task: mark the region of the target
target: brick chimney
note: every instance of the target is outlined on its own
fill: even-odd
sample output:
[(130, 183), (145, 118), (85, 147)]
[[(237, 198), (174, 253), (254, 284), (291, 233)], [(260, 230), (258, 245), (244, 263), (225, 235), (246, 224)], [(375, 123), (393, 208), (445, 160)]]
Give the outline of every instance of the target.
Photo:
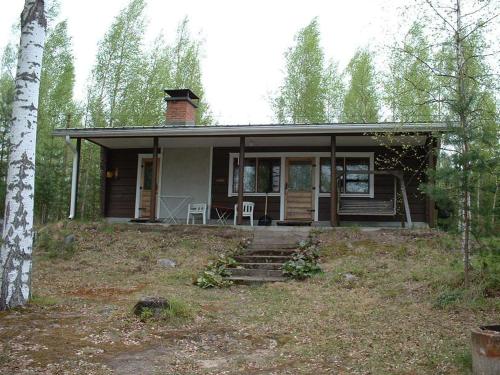
[(193, 101), (199, 99), (190, 89), (178, 89), (170, 90), (166, 89), (164, 91), (166, 95), (165, 100), (167, 102), (166, 117), (166, 125), (194, 125), (195, 123), (197, 105)]

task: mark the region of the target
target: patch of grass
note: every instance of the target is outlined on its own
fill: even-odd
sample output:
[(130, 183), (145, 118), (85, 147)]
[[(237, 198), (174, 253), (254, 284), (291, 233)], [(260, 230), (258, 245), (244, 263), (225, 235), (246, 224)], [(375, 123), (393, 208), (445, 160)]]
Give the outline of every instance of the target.
[(172, 297), (169, 301), (168, 307), (163, 310), (162, 314), (165, 319), (171, 321), (173, 320), (178, 321), (182, 321), (191, 320), (194, 316), (194, 312), (192, 307), (181, 300)]
[(68, 244), (64, 241), (65, 236), (69, 234), (69, 232), (64, 230), (55, 231), (51, 231), (47, 229), (39, 232), (36, 238), (35, 244), (37, 251), (39, 251), (48, 259), (62, 259), (67, 260), (73, 257), (76, 251), (76, 246), (74, 241)]
[(472, 355), (470, 349), (467, 349), (467, 350), (457, 353), (455, 357), (455, 361), (465, 374), (471, 374), (472, 372)]
[(32, 295), (30, 302), (31, 304), (41, 306), (53, 306), (57, 304), (58, 304), (58, 300), (55, 298), (51, 296), (42, 296), (34, 294)]

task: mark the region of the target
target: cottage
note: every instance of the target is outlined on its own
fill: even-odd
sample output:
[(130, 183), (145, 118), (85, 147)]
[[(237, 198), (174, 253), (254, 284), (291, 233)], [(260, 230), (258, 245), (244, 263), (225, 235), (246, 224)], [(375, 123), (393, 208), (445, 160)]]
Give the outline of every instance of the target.
[(433, 200), (421, 191), (420, 184), (429, 180), (428, 171), (435, 168), (438, 143), (447, 126), (442, 123), (303, 124), (231, 125), (197, 126), (195, 120), (198, 97), (188, 89), (167, 90), (166, 125), (143, 127), (58, 129), (53, 134), (65, 138), (74, 153), (70, 218), (75, 218), (81, 140), (87, 140), (101, 147), (102, 199), (102, 215), (108, 219), (186, 222), (189, 205), (203, 211), (210, 223), (232, 223), (234, 215), (238, 224), (246, 222), (243, 207), (248, 208), (246, 202), (253, 202), (250, 215), (256, 220), (267, 214), (274, 224), (289, 225), (306, 224), (338, 226), (350, 223), (383, 225), (434, 226), (436, 213)]

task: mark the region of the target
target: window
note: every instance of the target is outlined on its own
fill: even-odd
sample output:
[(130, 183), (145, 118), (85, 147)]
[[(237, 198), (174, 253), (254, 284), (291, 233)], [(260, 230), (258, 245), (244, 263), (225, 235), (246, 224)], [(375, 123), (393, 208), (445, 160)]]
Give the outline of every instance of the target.
[[(279, 158), (245, 158), (243, 187), (245, 193), (279, 193), (280, 189), (280, 165), (281, 163)], [(238, 158), (233, 158), (233, 179), (232, 192), (237, 194), (239, 181), (239, 165)]]
[[(339, 185), (339, 191), (341, 194), (364, 195), (368, 195), (372, 193), (370, 190), (370, 180), (372, 176), (366, 173), (353, 173), (357, 171), (370, 171), (370, 157), (342, 157), (336, 159)], [(331, 173), (330, 158), (321, 158), (320, 161), (321, 166), (320, 185), (320, 193), (330, 193), (331, 189)], [(345, 175), (340, 172), (346, 171)]]

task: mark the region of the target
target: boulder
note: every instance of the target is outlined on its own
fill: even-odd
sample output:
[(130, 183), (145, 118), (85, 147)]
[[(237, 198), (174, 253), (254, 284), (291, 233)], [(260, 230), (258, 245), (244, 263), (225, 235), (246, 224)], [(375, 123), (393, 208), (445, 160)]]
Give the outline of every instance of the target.
[(158, 259), (157, 264), (165, 268), (175, 268), (177, 264), (174, 260), (166, 258), (162, 258), (164, 259)]
[(73, 244), (76, 240), (76, 236), (74, 234), (70, 234), (65, 236), (63, 242), (64, 242), (64, 246), (69, 246)]
[(354, 282), (358, 280), (358, 277), (355, 275), (351, 273), (347, 273), (345, 274), (344, 275), (344, 280), (349, 283)]
[(167, 299), (160, 297), (144, 297), (137, 302), (134, 307), (133, 311), (136, 316), (141, 316), (142, 311), (146, 308), (150, 309), (154, 316), (160, 316), (164, 309), (169, 308), (169, 303)]

